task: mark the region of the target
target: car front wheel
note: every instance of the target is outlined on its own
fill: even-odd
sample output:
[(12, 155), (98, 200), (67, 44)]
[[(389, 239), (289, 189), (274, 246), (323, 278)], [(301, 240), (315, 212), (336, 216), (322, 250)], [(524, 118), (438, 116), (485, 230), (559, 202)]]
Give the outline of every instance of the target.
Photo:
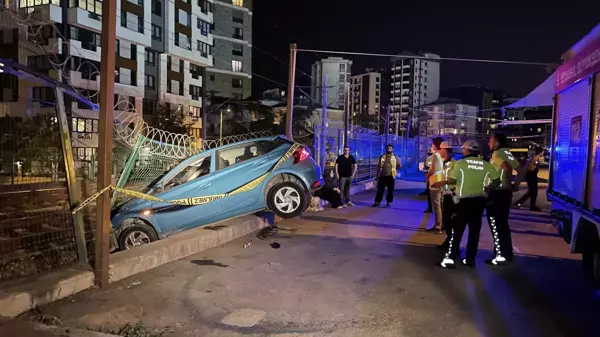
[(269, 192), (267, 200), (267, 207), (278, 216), (282, 218), (291, 218), (299, 216), (304, 211), (307, 200), (306, 194), (303, 188), (297, 184), (292, 182), (284, 182), (286, 183), (281, 183), (273, 187)]
[(158, 240), (158, 236), (152, 227), (140, 220), (134, 222), (134, 224), (128, 227), (123, 231), (119, 237), (119, 248), (122, 250), (127, 250), (143, 245), (150, 243), (154, 241)]

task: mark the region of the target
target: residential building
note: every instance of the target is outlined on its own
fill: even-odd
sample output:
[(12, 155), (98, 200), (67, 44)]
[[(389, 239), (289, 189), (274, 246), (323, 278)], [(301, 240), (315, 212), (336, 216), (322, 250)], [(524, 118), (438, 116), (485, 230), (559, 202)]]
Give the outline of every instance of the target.
[[(331, 57), (315, 62), (312, 66), (311, 97), (315, 98), (317, 102), (323, 103), (323, 88), (325, 85), (327, 92), (327, 106), (332, 108), (345, 109), (347, 97), (346, 95), (350, 88), (351, 71), (352, 61), (337, 57)], [(327, 82), (324, 81), (327, 74)]]
[[(181, 113), (191, 124), (191, 134), (201, 136), (201, 115), (203, 91), (203, 68), (213, 66), (213, 57), (210, 48), (213, 44), (212, 32), (195, 23), (199, 20), (213, 24), (212, 0), (117, 0), (115, 92), (115, 116), (125, 116), (122, 112), (135, 113), (152, 123), (159, 107), (168, 109), (174, 113)], [(61, 2), (54, 0), (42, 0), (34, 2), (14, 2), (14, 10), (23, 13), (31, 12), (33, 27), (29, 29), (36, 34), (27, 34), (20, 28), (3, 25), (2, 35), (12, 39), (2, 39), (0, 50), (5, 51), (1, 56), (16, 59), (35, 72), (44, 73), (58, 78), (57, 68), (48, 60), (67, 61), (62, 68), (62, 79), (93, 103), (98, 102), (99, 73), (101, 58), (100, 45), (102, 2), (97, 0), (90, 1), (76, 0)], [(72, 127), (75, 151), (80, 160), (91, 160), (97, 146), (98, 112), (89, 105), (68, 98), (65, 102), (66, 113), (73, 119)], [(26, 111), (40, 99), (52, 105), (55, 101), (54, 88), (44, 87), (21, 78), (12, 78), (1, 83), (10, 83), (16, 90), (7, 90), (3, 84), (3, 92), (8, 94), (0, 96), (0, 110), (15, 115)], [(26, 39), (36, 39), (40, 44), (40, 36), (47, 49), (41, 50)], [(9, 17), (2, 22), (16, 22)], [(44, 27), (38, 32), (39, 25)], [(52, 23), (58, 30), (52, 29)]]
[(503, 105), (504, 92), (500, 90), (478, 85), (465, 85), (441, 91), (443, 92), (440, 94), (444, 97), (459, 99), (462, 103), (478, 106), (477, 132), (481, 134), (491, 134), (493, 126), (501, 119), (501, 108)]
[[(251, 0), (213, 0), (214, 23), (212, 25), (212, 35), (214, 39), (213, 53), (214, 57), (214, 63), (212, 67), (207, 68), (206, 90), (212, 94), (222, 97), (238, 99), (245, 99), (251, 95), (252, 63), (252, 21), (253, 17)], [(202, 26), (205, 32), (210, 35), (210, 22), (198, 22), (198, 26)]]
[(458, 100), (452, 99), (441, 98), (436, 101), (428, 104), (420, 106), (420, 123), (419, 127), (420, 135), (424, 137), (430, 138), (437, 135), (472, 135), (476, 133), (477, 112), (478, 107), (473, 105), (463, 104)]
[(418, 116), (417, 108), (422, 105), (436, 101), (439, 97), (440, 75), (440, 68), (439, 55), (431, 53), (422, 53), (416, 54), (405, 52), (392, 59), (392, 63), (390, 75), (390, 105), (391, 109), (390, 118), (390, 128), (395, 135), (402, 135), (410, 128), (409, 136), (416, 136), (417, 125), (415, 117)]
[(356, 125), (369, 126), (364, 124), (371, 122), (376, 124), (380, 117), (381, 95), (382, 85), (381, 74), (377, 72), (368, 72), (363, 74), (352, 76), (351, 79), (350, 100), (351, 102), (350, 109), (352, 117)]
[[(502, 120), (500, 123), (493, 125), (493, 129), (506, 134), (511, 142), (511, 147), (518, 148), (529, 148), (533, 146), (538, 146), (547, 147), (550, 143), (552, 112), (552, 106), (524, 107), (512, 107), (509, 105), (505, 108)], [(504, 99), (505, 104), (511, 104), (519, 101), (509, 98)]]

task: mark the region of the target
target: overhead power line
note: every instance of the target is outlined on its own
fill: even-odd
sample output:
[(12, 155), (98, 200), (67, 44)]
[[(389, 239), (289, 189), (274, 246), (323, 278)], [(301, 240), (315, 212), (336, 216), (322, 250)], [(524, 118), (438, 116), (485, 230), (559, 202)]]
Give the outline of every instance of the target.
[(529, 65), (544, 66), (549, 66), (552, 64), (550, 63), (533, 62), (500, 60), (482, 59), (456, 58), (442, 57), (434, 57), (418, 56), (404, 55), (384, 54), (374, 53), (352, 52), (348, 52), (328, 50), (300, 49), (295, 49), (296, 51), (301, 52), (327, 53), (332, 54), (352, 55), (359, 56), (368, 56), (392, 58), (409, 59), (418, 59), (434, 61), (438, 61), (442, 60), (447, 61), (472, 62), (486, 63), (507, 64)]

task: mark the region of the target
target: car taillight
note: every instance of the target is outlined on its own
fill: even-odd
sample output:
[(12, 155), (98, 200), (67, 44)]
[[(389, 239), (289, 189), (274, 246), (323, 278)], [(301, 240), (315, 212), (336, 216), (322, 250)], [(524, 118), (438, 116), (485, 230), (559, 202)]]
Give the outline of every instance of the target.
[(308, 157), (310, 156), (310, 152), (304, 147), (300, 147), (292, 155), (294, 159), (293, 163), (294, 165), (304, 160)]

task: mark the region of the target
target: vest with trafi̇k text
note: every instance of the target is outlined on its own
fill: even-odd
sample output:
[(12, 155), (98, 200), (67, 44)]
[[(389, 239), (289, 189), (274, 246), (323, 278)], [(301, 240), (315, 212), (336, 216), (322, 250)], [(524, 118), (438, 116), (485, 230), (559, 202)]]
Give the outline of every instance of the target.
[(488, 162), (475, 156), (469, 156), (457, 161), (449, 175), (452, 179), (456, 180), (456, 193), (459, 198), (478, 197), (486, 196), (486, 187), (494, 180), (498, 179), (498, 171)]
[(511, 165), (513, 170), (517, 169), (520, 165), (519, 162), (507, 148), (500, 148), (493, 152), (491, 159), (491, 163), (497, 171), (500, 179), (500, 184), (499, 189), (511, 189), (511, 186), (504, 183), (505, 176), (509, 176), (508, 180), (512, 182), (512, 176), (513, 172), (504, 172), (504, 169), (502, 169), (502, 163), (506, 162)]

